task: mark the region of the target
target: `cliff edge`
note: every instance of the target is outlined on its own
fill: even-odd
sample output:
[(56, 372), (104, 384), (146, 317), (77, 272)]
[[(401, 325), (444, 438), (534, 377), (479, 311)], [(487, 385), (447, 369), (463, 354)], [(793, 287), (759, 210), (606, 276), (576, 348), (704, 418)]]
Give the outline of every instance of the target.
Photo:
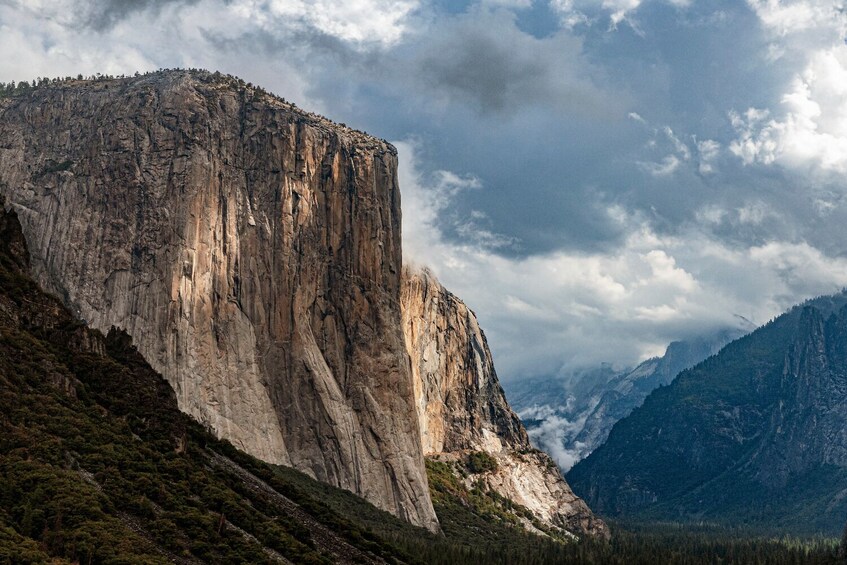
[(404, 267), (401, 297), (406, 344), (412, 363), (412, 372), (422, 445), (427, 458), (448, 463), (470, 488), (479, 483), (530, 511), (536, 522), (522, 518), (523, 525), (532, 531), (537, 526), (571, 534), (608, 537), (608, 529), (572, 491), (549, 455), (532, 448), (525, 429), (507, 401), (496, 374), (486, 339), (473, 312), (459, 299), (440, 284), (430, 271)]
[(382, 508), (430, 530), (438, 527), (427, 486), (412, 381), (402, 332), (399, 299), (401, 279), (400, 207), (395, 150), (386, 143), (308, 113), (230, 77), (203, 72), (167, 71), (134, 78), (86, 81), (63, 81), (0, 100), (0, 192), (19, 216), (31, 252), (33, 273), (42, 287), (60, 297), (83, 321), (105, 332), (113, 325), (126, 330), (149, 363), (173, 385), (180, 408), (244, 451), (270, 462), (292, 465), (318, 479), (355, 492)]

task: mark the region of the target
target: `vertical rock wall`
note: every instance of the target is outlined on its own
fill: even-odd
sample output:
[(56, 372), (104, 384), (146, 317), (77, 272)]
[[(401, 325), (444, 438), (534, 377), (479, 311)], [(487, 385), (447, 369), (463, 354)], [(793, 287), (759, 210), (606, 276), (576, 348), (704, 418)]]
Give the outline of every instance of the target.
[(473, 480), (482, 480), (489, 488), (527, 508), (544, 524), (578, 534), (608, 536), (608, 531), (604, 523), (593, 515), (585, 503), (574, 494), (549, 456), (532, 448), (523, 425), (508, 404), (496, 374), (487, 342), (474, 314), (463, 302), (444, 288), (428, 270), (419, 271), (405, 267), (401, 297), (406, 345), (412, 362), (415, 396), (423, 448), (426, 455), (444, 461), (458, 461), (474, 452), (485, 452), (496, 460), (496, 469), (476, 475)]
[(19, 215), (32, 255), (34, 274), (46, 289), (56, 294), (91, 325), (105, 331), (112, 325), (128, 330), (144, 357), (173, 385), (181, 408), (244, 450), (267, 461), (292, 465), (323, 481), (346, 488), (416, 524), (437, 529), (426, 481), (411, 376), (401, 328), (399, 298), (401, 269), (400, 210), (395, 151), (390, 145), (311, 115), (236, 81), (211, 74), (173, 71), (132, 79), (64, 83), (0, 101), (0, 191)]

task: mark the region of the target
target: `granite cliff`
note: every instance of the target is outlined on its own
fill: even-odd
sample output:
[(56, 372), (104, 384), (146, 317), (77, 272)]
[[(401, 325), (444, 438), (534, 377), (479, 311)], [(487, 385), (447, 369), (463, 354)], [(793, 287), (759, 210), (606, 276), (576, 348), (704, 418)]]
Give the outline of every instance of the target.
[[(402, 522), (349, 493), (321, 484), (290, 468), (266, 465), (218, 440), (179, 410), (173, 388), (147, 364), (124, 332), (113, 329), (106, 335), (87, 327), (54, 296), (44, 293), (30, 276), (28, 249), (15, 212), (6, 212), (0, 196), (0, 527), (0, 562), (5, 564), (80, 563), (140, 563), (155, 565), (218, 563), (283, 564), (302, 563), (377, 564), (414, 562), (396, 543), (397, 531), (438, 544), (443, 538)], [(385, 524), (395, 536), (390, 544), (374, 531)], [(336, 504), (344, 500), (353, 505), (354, 513)]]
[(129, 333), (141, 354), (173, 387), (179, 408), (237, 447), (267, 462), (292, 466), (321, 481), (346, 489), (414, 524), (438, 531), (423, 455), (465, 463), (475, 454), (485, 454), (497, 464), (472, 478), (531, 512), (536, 524), (564, 533), (608, 535), (606, 528), (572, 492), (548, 456), (531, 448), (525, 429), (507, 403), (495, 373), (485, 338), (472, 312), (430, 275), (402, 269), (396, 151), (389, 144), (302, 110), (234, 78), (205, 72), (167, 71), (133, 78), (59, 81), (0, 99), (0, 195), (19, 218), (32, 257), (32, 275), (88, 325), (107, 333), (113, 326)]
[(127, 330), (148, 362), (172, 384), (180, 408), (241, 449), (266, 461), (291, 465), (320, 480), (346, 489), (415, 524), (438, 528), (427, 485), (411, 374), (402, 331), (399, 299), (401, 280), (400, 208), (395, 150), (388, 144), (306, 112), (239, 81), (211, 73), (174, 71), (127, 79), (60, 82), (0, 100), (0, 192), (19, 216), (30, 249), (34, 278), (93, 327), (107, 332), (112, 325)]
[[(542, 526), (579, 534), (607, 536), (608, 531), (604, 523), (595, 517), (583, 501), (574, 495), (555, 464), (547, 454), (533, 449), (523, 425), (506, 400), (495, 371), (486, 339), (473, 312), (459, 299), (444, 288), (428, 270), (420, 271), (406, 267), (404, 271), (401, 299), (406, 343), (411, 360), (417, 410), (424, 454), (433, 460), (450, 463), (470, 487), (481, 482), (489, 489), (529, 510)], [(533, 524), (525, 521), (523, 525), (533, 530)]]

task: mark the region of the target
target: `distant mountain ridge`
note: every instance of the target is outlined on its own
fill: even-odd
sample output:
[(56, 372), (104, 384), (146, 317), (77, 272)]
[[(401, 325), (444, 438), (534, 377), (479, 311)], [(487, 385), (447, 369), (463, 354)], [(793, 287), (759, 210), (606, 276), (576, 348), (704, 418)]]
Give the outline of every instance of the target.
[(615, 425), (606, 443), (567, 473), (573, 488), (597, 510), (608, 516), (632, 516), (668, 520), (704, 520), (747, 525), (782, 531), (839, 533), (847, 510), (847, 294), (841, 293), (808, 301), (795, 307), (754, 332), (728, 345), (717, 355), (680, 374), (671, 385), (655, 390), (632, 414)]
[(753, 324), (738, 316), (739, 327), (722, 329), (710, 335), (671, 342), (662, 356), (646, 360), (633, 369), (616, 370), (609, 364), (579, 372), (569, 378), (554, 377), (509, 383), (509, 398), (526, 426), (530, 437), (536, 446), (549, 452), (566, 471), (574, 464), (589, 454), (604, 442), (615, 423), (628, 415), (656, 388), (670, 383), (678, 373), (717, 353), (723, 346), (753, 329)]

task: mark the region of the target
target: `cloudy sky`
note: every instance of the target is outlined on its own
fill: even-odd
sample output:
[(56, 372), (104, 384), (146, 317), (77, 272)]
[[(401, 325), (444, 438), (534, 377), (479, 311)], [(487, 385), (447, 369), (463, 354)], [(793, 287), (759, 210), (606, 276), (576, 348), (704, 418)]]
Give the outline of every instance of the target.
[(444, 283), (474, 308), (488, 334), (502, 379), (553, 374), (604, 361), (626, 366), (663, 350), (668, 341), (730, 325), (737, 313), (760, 324), (797, 301), (847, 286), (847, 44), (847, 16), (841, 3), (815, 0), (482, 0), (474, 3), (433, 0), (170, 0), (0, 0), (0, 81), (95, 73), (126, 74), (166, 67), (201, 67), (239, 75), (305, 107), (392, 141), (400, 150), (406, 259), (433, 267)]

